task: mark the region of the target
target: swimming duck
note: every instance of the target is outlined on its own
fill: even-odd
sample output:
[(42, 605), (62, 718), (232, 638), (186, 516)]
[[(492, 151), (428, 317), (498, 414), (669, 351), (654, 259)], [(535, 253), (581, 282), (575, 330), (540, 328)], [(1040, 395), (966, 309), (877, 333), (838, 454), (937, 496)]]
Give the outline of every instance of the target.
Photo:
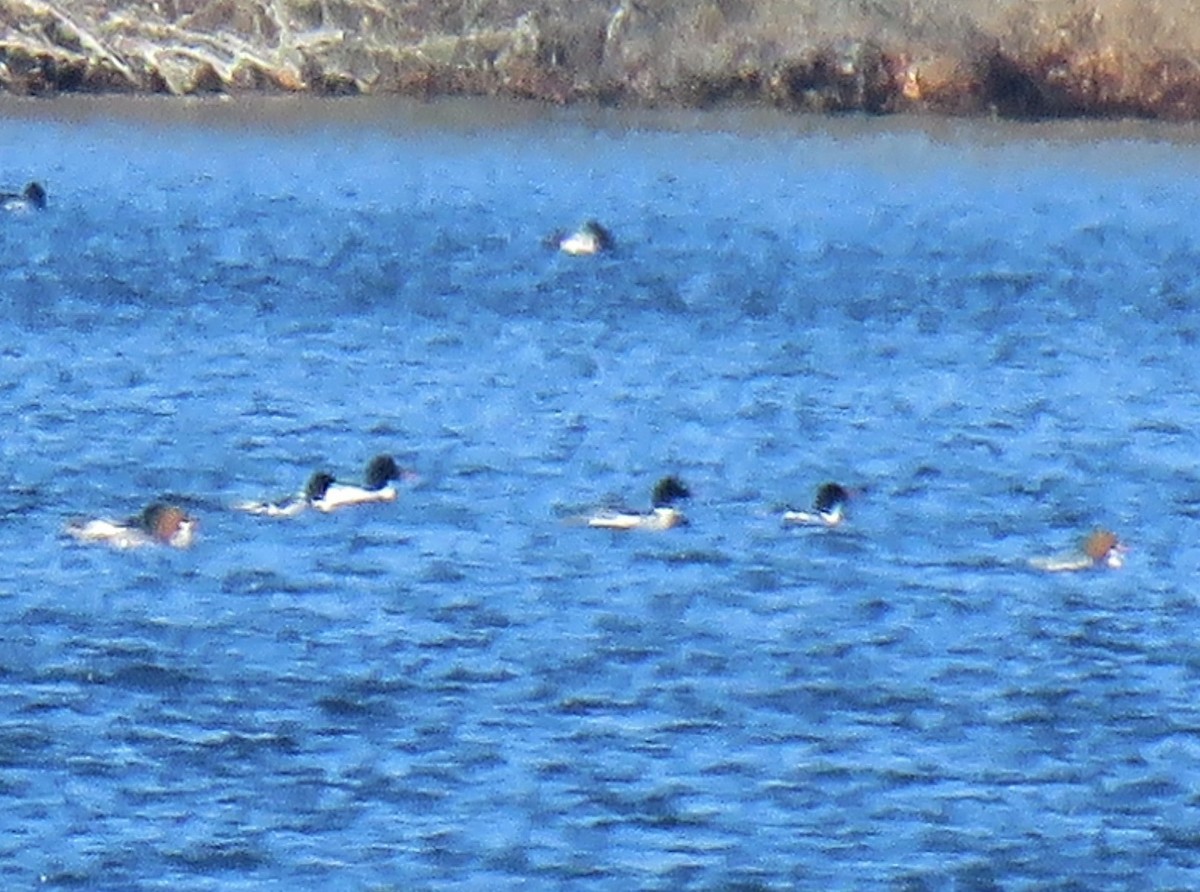
[(551, 237), (550, 243), (562, 252), (572, 255), (591, 255), (611, 250), (615, 247), (615, 242), (610, 231), (595, 220), (588, 220), (575, 232), (570, 234), (558, 233)]
[(46, 192), (39, 182), (30, 182), (21, 193), (0, 193), (0, 208), (8, 212), (26, 212), (45, 209), (47, 204)]
[(817, 525), (829, 527), (839, 526), (845, 518), (845, 506), (850, 497), (850, 493), (846, 488), (835, 482), (826, 482), (819, 487), (814, 500), (812, 512), (788, 510), (784, 513), (782, 519), (785, 524), (806, 525)]
[(1115, 569), (1123, 566), (1126, 547), (1113, 532), (1101, 528), (1092, 533), (1083, 541), (1080, 550), (1046, 557), (1032, 558), (1029, 563), (1033, 568), (1049, 572), (1078, 571), (1102, 566)]
[(313, 473), (302, 492), (276, 502), (245, 501), (234, 504), (234, 509), (261, 516), (290, 518), (299, 515), (310, 507), (328, 488), (334, 478), (326, 472), (320, 471)]
[(648, 513), (639, 513), (620, 511), (605, 511), (588, 518), (587, 523), (589, 527), (616, 530), (635, 530), (662, 531), (687, 524), (687, 518), (674, 504), (691, 496), (690, 490), (676, 477), (668, 475), (657, 482), (652, 493), (652, 510)]
[(158, 544), (182, 549), (187, 548), (194, 542), (198, 522), (177, 506), (164, 503), (152, 503), (139, 515), (122, 522), (100, 519), (68, 524), (65, 531), (77, 541), (91, 543), (105, 543), (120, 549), (126, 549)]
[(415, 474), (399, 467), (391, 455), (379, 455), (370, 460), (364, 472), (364, 487), (339, 483), (331, 475), (321, 472), (313, 475), (306, 488), (306, 494), (311, 505), (319, 511), (331, 512), (341, 508), (364, 503), (394, 501), (397, 497), (396, 487), (387, 485), (392, 481), (401, 481), (415, 478)]
[(388, 485), (392, 480), (401, 481), (416, 478), (414, 472), (400, 468), (391, 455), (377, 455), (367, 464), (364, 475), (364, 486), (340, 483), (327, 471), (317, 471), (311, 475), (303, 492), (279, 503), (245, 502), (235, 505), (235, 509), (258, 515), (274, 517), (294, 517), (310, 507), (326, 513), (353, 505), (375, 502), (390, 502), (397, 498), (397, 488)]

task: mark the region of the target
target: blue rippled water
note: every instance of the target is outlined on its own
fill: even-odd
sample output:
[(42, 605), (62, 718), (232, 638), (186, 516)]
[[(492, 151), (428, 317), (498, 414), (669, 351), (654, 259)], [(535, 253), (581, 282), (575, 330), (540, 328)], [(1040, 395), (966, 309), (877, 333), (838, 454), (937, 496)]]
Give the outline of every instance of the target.
[[(10, 187), (40, 178), (51, 194), (47, 213), (0, 219), (0, 390), (8, 424), (0, 446), (0, 875), (6, 888), (171, 889), (526, 889), (1185, 890), (1200, 887), (1200, 612), (1195, 595), (1200, 484), (1196, 471), (1200, 145), (1191, 129), (786, 119), (756, 114), (650, 115), (462, 106), (96, 104), (6, 105), (0, 168)], [(230, 512), (232, 502), (294, 491), (317, 466), (351, 476), (376, 452), (392, 452), (422, 475), (396, 504), (278, 523)], [(193, 550), (121, 553), (67, 542), (60, 531), (71, 517), (128, 514), (169, 493), (200, 515), (203, 537)], [(656, 536), (591, 531), (571, 519), (616, 497), (644, 505), (654, 479), (673, 471), (692, 486), (691, 527)], [(1064, 576), (1030, 573), (1026, 558), (1068, 547), (1095, 524), (1116, 528), (1132, 547), (1124, 570)], [(844, 530), (799, 532), (778, 522), (828, 478), (860, 488)], [(620, 240), (614, 256), (582, 259), (547, 252), (542, 237), (594, 215)]]

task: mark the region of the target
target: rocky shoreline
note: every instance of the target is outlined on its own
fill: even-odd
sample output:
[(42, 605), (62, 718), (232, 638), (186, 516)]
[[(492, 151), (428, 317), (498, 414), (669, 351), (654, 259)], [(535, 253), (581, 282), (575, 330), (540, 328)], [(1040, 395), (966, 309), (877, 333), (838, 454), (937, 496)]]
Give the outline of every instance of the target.
[(423, 96), (464, 95), (523, 97), (565, 104), (579, 101), (701, 107), (730, 103), (758, 103), (789, 110), (824, 112), (987, 114), (1008, 117), (1133, 117), (1178, 120), (1200, 120), (1200, 22), (1173, 7), (1121, 0), (976, 3), (930, 2), (798, 3), (781, 0), (626, 0), (553, 5), (505, 0), (407, 0), (133, 0), (122, 5), (95, 0), (0, 0), (0, 90), (17, 96), (80, 93), (231, 94), (268, 92)]

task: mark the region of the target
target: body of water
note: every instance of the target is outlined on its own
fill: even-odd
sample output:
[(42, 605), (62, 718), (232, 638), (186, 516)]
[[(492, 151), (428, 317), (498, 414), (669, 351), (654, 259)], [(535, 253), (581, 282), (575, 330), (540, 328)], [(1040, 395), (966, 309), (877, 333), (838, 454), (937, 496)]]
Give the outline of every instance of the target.
[[(0, 170), (11, 188), (44, 181), (50, 209), (0, 220), (0, 547), (0, 873), (7, 888), (184, 889), (435, 889), (1189, 890), (1200, 885), (1200, 616), (1192, 586), (1199, 563), (1196, 451), (1200, 142), (1191, 130), (786, 118), (752, 113), (668, 116), (516, 108), (499, 117), (480, 105), (201, 105), (11, 104), (0, 139)], [(235, 501), (292, 492), (321, 466), (349, 478), (382, 451), (420, 472), (395, 504), (279, 522), (229, 511)], [(121, 552), (69, 542), (61, 530), (72, 517), (129, 515), (163, 494), (179, 499), (201, 519), (194, 549)], [(572, 521), (614, 498), (645, 506), (654, 480), (672, 472), (691, 486), (690, 526), (659, 535), (602, 533)], [(1124, 570), (1060, 575), (1030, 572), (1028, 557), (1069, 547), (1095, 525), (1115, 528), (1131, 547)], [(843, 529), (787, 530), (778, 519), (830, 478), (858, 489)], [(593, 216), (619, 240), (613, 255), (572, 259), (544, 248), (544, 236)]]

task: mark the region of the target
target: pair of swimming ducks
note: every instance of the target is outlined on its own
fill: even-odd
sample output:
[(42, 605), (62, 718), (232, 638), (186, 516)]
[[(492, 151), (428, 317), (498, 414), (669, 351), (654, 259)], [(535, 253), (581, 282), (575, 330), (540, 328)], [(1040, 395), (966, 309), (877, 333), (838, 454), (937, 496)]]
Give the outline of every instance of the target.
[[(614, 250), (615, 240), (610, 231), (596, 220), (588, 219), (574, 232), (558, 231), (545, 240), (547, 245), (570, 255), (592, 255)], [(34, 181), (27, 184), (22, 192), (0, 192), (0, 210), (12, 213), (20, 213), (41, 210), (47, 208), (47, 192), (39, 182)]]
[[(591, 255), (612, 250), (615, 246), (615, 241), (610, 231), (596, 220), (588, 219), (574, 232), (557, 231), (546, 240), (548, 245), (570, 255)], [(47, 192), (39, 182), (34, 181), (27, 184), (22, 192), (0, 192), (0, 209), (9, 212), (25, 212), (43, 210), (47, 207)]]
[[(660, 531), (687, 524), (687, 518), (677, 506), (679, 501), (691, 497), (688, 488), (676, 477), (666, 477), (659, 481), (653, 490), (651, 511), (647, 513), (619, 511), (604, 512), (587, 518), (588, 527), (625, 531), (634, 529)], [(1126, 548), (1114, 533), (1103, 529), (1095, 531), (1085, 539), (1079, 550), (1029, 560), (1031, 568), (1049, 572), (1069, 572), (1099, 567), (1118, 568), (1123, 565)], [(811, 510), (785, 511), (780, 518), (785, 525), (833, 528), (841, 525), (845, 519), (845, 510), (852, 494), (850, 490), (836, 482), (826, 482), (818, 488)]]
[[(548, 245), (570, 255), (591, 255), (612, 250), (615, 246), (615, 241), (610, 231), (596, 220), (588, 219), (574, 232), (559, 231), (553, 234), (546, 240)], [(22, 192), (0, 192), (0, 210), (17, 213), (41, 210), (47, 208), (47, 192), (39, 182), (34, 181), (27, 184)]]
[[(399, 466), (391, 455), (377, 455), (366, 466), (363, 486), (338, 482), (328, 471), (317, 471), (309, 479), (303, 491), (278, 502), (240, 502), (233, 509), (256, 515), (281, 518), (295, 517), (309, 509), (327, 513), (356, 505), (395, 501), (398, 494), (392, 482), (416, 479), (414, 473)], [(155, 544), (187, 549), (194, 542), (198, 521), (177, 505), (154, 503), (147, 507), (141, 514), (123, 521), (100, 519), (70, 523), (66, 528), (67, 534), (78, 541), (104, 543), (123, 550)]]
[[(621, 530), (638, 529), (660, 531), (687, 524), (687, 519), (677, 505), (681, 501), (690, 497), (690, 491), (677, 477), (669, 476), (658, 481), (652, 492), (651, 510), (648, 514), (623, 511), (605, 511), (587, 518), (587, 525), (594, 528)], [(832, 527), (840, 524), (844, 518), (844, 509), (851, 493), (838, 483), (825, 483), (818, 489), (812, 511), (786, 511), (782, 517), (783, 523), (793, 525), (815, 525)]]
[[(303, 492), (280, 502), (241, 502), (234, 508), (255, 515), (280, 518), (294, 517), (310, 509), (328, 513), (356, 505), (395, 501), (398, 491), (389, 483), (415, 479), (416, 474), (399, 466), (391, 455), (378, 455), (367, 464), (363, 486), (340, 483), (328, 472), (318, 471), (311, 476)], [(189, 548), (195, 537), (198, 522), (179, 507), (155, 502), (140, 515), (122, 523), (103, 519), (67, 525), (67, 533), (80, 542), (103, 542), (122, 549), (158, 544), (179, 548)], [(691, 497), (690, 489), (678, 478), (670, 475), (659, 480), (653, 489), (650, 512), (608, 510), (586, 517), (587, 527), (617, 531), (663, 531), (688, 524), (678, 503)], [(1126, 548), (1113, 532), (1098, 529), (1087, 537), (1079, 550), (1030, 560), (1029, 565), (1035, 569), (1051, 572), (1077, 571), (1099, 567), (1118, 568), (1123, 565)], [(838, 483), (828, 482), (818, 488), (811, 511), (785, 511), (780, 519), (786, 525), (834, 528), (843, 523), (851, 491)]]
[[(570, 255), (592, 255), (614, 250), (615, 240), (610, 231), (596, 220), (588, 219), (574, 232), (559, 231), (553, 234), (546, 240), (548, 245)], [(27, 184), (22, 192), (0, 192), (0, 209), (12, 213), (23, 213), (45, 209), (47, 205), (47, 195), (43, 186), (35, 181)]]

